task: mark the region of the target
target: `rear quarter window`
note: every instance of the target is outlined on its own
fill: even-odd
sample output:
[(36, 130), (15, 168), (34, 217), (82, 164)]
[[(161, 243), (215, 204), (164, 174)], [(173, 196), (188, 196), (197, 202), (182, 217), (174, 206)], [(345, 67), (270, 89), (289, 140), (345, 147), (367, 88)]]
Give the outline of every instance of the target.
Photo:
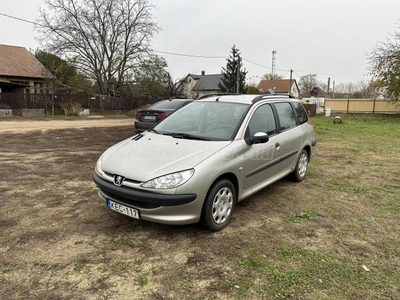
[(308, 120), (308, 116), (306, 112), (304, 107), (303, 106), (300, 102), (294, 102), (294, 107), (300, 124), (306, 123)]

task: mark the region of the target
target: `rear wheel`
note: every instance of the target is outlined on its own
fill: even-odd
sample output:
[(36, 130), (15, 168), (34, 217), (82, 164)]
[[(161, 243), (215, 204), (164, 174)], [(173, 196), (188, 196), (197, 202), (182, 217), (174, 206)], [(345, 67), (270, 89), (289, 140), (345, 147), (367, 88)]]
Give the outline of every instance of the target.
[(236, 202), (236, 193), (235, 189), (233, 185), (230, 181), (226, 179), (222, 179), (212, 186), (205, 200), (202, 215), (202, 222), (205, 227), (212, 231), (218, 231), (226, 227), (229, 223), (232, 217), (233, 212), (235, 208)]
[(292, 172), (292, 177), (295, 181), (299, 182), (303, 180), (305, 177), (307, 173), (308, 167), (308, 162), (309, 160), (307, 151), (304, 148), (301, 152), (301, 153), (297, 162), (296, 167), (293, 173)]

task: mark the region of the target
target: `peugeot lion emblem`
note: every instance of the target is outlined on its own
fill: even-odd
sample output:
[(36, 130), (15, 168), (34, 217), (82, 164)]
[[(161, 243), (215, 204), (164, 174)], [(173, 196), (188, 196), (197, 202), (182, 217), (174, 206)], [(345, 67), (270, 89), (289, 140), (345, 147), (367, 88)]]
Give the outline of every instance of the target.
[(114, 184), (118, 186), (121, 186), (122, 184), (125, 179), (125, 177), (118, 175), (115, 174), (114, 177)]

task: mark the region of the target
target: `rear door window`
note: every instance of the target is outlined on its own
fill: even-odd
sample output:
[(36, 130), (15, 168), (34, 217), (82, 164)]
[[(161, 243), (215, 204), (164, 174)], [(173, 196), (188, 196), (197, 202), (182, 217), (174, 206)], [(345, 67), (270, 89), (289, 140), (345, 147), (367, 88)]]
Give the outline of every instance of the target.
[(282, 131), (287, 130), (296, 126), (296, 119), (294, 111), (290, 103), (286, 102), (281, 102), (279, 103), (275, 103), (275, 107), (279, 117), (280, 125), (280, 130)]

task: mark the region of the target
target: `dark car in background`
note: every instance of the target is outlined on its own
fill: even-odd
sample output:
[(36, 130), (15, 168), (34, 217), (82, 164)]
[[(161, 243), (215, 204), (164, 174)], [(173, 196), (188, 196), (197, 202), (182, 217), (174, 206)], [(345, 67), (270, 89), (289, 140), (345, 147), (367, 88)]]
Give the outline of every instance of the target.
[(146, 109), (142, 109), (137, 111), (136, 115), (136, 119), (134, 123), (136, 132), (142, 132), (150, 128), (163, 119), (164, 119), (171, 114), (182, 107), (194, 100), (191, 99), (172, 99), (168, 100), (163, 100), (156, 103)]

